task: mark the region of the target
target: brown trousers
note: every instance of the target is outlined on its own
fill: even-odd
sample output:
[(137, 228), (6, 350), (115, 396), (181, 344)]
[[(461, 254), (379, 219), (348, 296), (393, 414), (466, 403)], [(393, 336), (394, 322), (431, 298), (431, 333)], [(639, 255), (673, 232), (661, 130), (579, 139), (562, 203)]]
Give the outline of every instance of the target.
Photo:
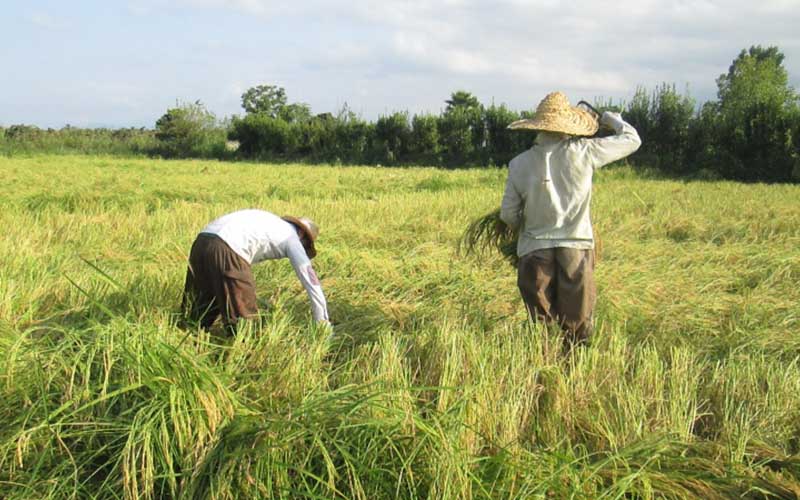
[(587, 343), (592, 329), (592, 315), (596, 299), (596, 291), (594, 279), (594, 250), (584, 250), (569, 248), (549, 248), (531, 252), (521, 257), (518, 266), (518, 285), (523, 299), (530, 314), (546, 324), (558, 323), (564, 331), (566, 348)]
[(237, 254), (220, 238), (215, 235), (200, 233), (191, 247), (182, 303), (182, 310), (185, 317), (200, 324), (204, 329), (208, 329), (221, 313), (226, 329), (233, 330), (239, 318), (246, 318), (257, 314), (257, 308), (254, 279), (250, 264)]

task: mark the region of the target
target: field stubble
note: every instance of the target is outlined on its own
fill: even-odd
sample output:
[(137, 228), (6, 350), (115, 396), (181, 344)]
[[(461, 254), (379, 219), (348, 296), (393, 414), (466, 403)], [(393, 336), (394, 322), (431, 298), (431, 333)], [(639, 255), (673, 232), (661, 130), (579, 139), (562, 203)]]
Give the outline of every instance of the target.
[[(456, 241), (468, 222), (498, 205), (505, 176), (503, 170), (378, 169), (36, 156), (1, 160), (0, 327), (0, 491), (4, 498), (644, 498), (796, 498), (800, 493), (800, 306), (800, 187), (666, 181), (640, 178), (626, 168), (601, 172), (596, 179), (592, 214), (603, 244), (597, 271), (599, 298), (594, 345), (564, 360), (558, 354), (559, 338), (526, 320), (511, 268), (498, 256), (464, 260), (455, 253)], [(340, 338), (330, 346), (309, 321), (308, 303), (287, 262), (270, 262), (254, 267), (260, 297), (268, 305), (259, 324), (247, 325), (234, 340), (175, 327), (187, 251), (198, 229), (219, 214), (246, 206), (313, 217), (323, 229), (316, 264)]]

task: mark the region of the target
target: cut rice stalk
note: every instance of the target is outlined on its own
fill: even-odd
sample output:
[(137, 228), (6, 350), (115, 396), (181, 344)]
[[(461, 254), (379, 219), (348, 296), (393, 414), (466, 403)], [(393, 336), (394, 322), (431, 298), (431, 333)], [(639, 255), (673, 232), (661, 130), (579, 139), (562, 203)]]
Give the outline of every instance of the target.
[(507, 225), (500, 217), (500, 209), (497, 209), (473, 221), (467, 228), (460, 239), (458, 247), (462, 255), (484, 256), (488, 251), (497, 251), (515, 268), (518, 262), (517, 249), (518, 233)]

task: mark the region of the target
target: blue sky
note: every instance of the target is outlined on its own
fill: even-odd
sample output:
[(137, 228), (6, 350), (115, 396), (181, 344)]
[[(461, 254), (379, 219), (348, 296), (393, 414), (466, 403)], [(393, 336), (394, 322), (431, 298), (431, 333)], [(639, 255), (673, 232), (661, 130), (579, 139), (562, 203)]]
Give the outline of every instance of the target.
[(76, 126), (149, 127), (176, 101), (201, 101), (220, 118), (241, 113), (240, 96), (249, 87), (263, 83), (284, 86), (290, 101), (305, 102), (317, 113), (338, 111), (344, 103), (368, 120), (395, 110), (439, 112), (452, 91), (462, 89), (475, 93), (483, 103), (505, 103), (515, 109), (532, 109), (549, 90), (564, 90), (572, 99), (629, 98), (638, 84), (651, 89), (662, 82), (674, 83), (700, 101), (715, 98), (716, 80), (741, 50), (754, 44), (776, 45), (783, 51), (792, 86), (800, 86), (800, 0), (661, 1), (619, 0), (614, 2), (534, 0), (469, 1), (331, 0), (172, 0), (84, 1), (2, 0), (0, 59), (0, 125), (24, 123), (47, 127)]

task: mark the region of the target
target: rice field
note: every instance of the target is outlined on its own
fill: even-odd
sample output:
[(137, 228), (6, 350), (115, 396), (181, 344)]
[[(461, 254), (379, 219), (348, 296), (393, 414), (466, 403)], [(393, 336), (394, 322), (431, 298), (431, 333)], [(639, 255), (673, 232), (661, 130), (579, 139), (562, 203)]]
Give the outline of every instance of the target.
[[(517, 291), (515, 272), (501, 256), (463, 257), (456, 242), (469, 222), (499, 206), (506, 175), (503, 168), (465, 171), (152, 160), (75, 156), (0, 157), (0, 492), (2, 499), (120, 498), (575, 499), (800, 498), (800, 186), (676, 181), (642, 177), (624, 166), (599, 172), (595, 182), (592, 216), (601, 241), (597, 271), (599, 297), (593, 345), (562, 358), (558, 334), (528, 321)], [(247, 207), (312, 217), (322, 227), (315, 266), (326, 294), (338, 337), (331, 343), (311, 322), (308, 301), (287, 260), (254, 266), (263, 315), (228, 339), (219, 328), (207, 333), (179, 328), (178, 311), (189, 248), (198, 230), (219, 214)]]

